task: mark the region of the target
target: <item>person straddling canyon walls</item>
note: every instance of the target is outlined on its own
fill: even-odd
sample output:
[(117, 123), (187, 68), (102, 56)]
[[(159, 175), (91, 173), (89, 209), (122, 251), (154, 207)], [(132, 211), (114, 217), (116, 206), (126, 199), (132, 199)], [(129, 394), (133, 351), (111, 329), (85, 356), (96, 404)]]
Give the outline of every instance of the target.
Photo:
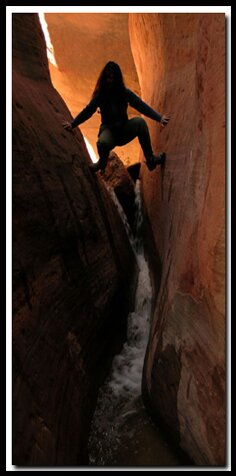
[(99, 107), (101, 115), (101, 124), (99, 129), (97, 146), (99, 157), (98, 162), (90, 165), (90, 168), (95, 172), (106, 169), (109, 153), (114, 147), (124, 145), (130, 142), (137, 136), (146, 159), (146, 165), (150, 171), (154, 170), (156, 166), (164, 163), (167, 155), (163, 153), (156, 155), (153, 153), (149, 131), (145, 120), (141, 117), (135, 117), (128, 120), (127, 110), (128, 104), (146, 116), (161, 123), (162, 128), (166, 126), (170, 120), (170, 116), (165, 115), (161, 115), (150, 107), (128, 88), (126, 88), (121, 70), (118, 64), (110, 60), (101, 71), (90, 102), (71, 122), (63, 121), (63, 127), (69, 131), (90, 118), (96, 111)]

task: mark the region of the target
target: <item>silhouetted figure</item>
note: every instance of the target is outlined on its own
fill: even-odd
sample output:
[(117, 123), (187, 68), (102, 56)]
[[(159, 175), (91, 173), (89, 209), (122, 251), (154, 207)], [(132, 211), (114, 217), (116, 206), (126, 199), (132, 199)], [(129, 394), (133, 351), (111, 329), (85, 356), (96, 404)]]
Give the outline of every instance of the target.
[(95, 172), (105, 169), (110, 151), (115, 147), (124, 145), (130, 142), (137, 136), (143, 151), (148, 169), (152, 171), (156, 166), (165, 162), (165, 152), (156, 156), (153, 152), (148, 127), (145, 120), (141, 117), (128, 118), (127, 111), (128, 104), (144, 115), (160, 123), (164, 128), (168, 123), (171, 116), (161, 115), (154, 110), (144, 102), (135, 94), (125, 86), (121, 70), (118, 64), (110, 60), (102, 70), (99, 77), (90, 102), (76, 117), (72, 122), (63, 121), (63, 125), (65, 129), (70, 130), (81, 124), (90, 118), (96, 111), (99, 107), (101, 115), (101, 125), (99, 129), (97, 145), (99, 159), (97, 163), (91, 164), (90, 168)]

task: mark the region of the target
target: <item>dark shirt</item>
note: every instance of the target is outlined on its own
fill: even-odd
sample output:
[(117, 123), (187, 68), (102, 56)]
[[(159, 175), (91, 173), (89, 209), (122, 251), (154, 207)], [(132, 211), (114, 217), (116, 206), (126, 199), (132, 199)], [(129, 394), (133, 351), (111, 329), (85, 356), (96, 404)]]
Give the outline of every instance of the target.
[(99, 107), (101, 114), (101, 120), (102, 124), (109, 126), (115, 126), (121, 124), (127, 120), (128, 120), (127, 110), (128, 104), (135, 109), (146, 116), (150, 118), (159, 122), (161, 121), (161, 115), (154, 110), (143, 101), (134, 93), (130, 90), (126, 88), (126, 93), (127, 97), (125, 103), (118, 100), (114, 95), (105, 101), (101, 100), (99, 93), (95, 95), (89, 103), (75, 118), (71, 123), (73, 129), (84, 122), (90, 118), (96, 111)]

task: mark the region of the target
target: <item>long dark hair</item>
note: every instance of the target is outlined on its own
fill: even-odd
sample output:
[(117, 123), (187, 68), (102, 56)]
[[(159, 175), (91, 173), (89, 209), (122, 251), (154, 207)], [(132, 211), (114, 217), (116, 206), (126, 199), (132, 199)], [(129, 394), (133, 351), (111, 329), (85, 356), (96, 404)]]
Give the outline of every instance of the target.
[(112, 92), (116, 94), (120, 99), (125, 98), (125, 93), (126, 89), (122, 73), (119, 65), (113, 61), (109, 61), (102, 70), (98, 78), (92, 97), (93, 97), (98, 93), (102, 96), (100, 97), (104, 99), (106, 98), (108, 93), (107, 82), (107, 74), (109, 74), (109, 72), (112, 72), (114, 77), (112, 88)]

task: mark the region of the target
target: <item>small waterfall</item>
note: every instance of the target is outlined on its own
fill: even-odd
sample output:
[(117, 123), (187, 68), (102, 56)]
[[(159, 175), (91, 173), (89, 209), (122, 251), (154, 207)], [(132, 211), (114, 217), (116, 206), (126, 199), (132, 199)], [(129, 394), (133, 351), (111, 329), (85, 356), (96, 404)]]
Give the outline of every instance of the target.
[(129, 239), (135, 253), (139, 269), (138, 283), (136, 291), (134, 311), (129, 314), (128, 319), (127, 339), (120, 353), (113, 360), (111, 372), (105, 383), (100, 389), (95, 413), (92, 421), (88, 448), (89, 452), (89, 466), (114, 466), (119, 467), (156, 466), (161, 467), (186, 466), (188, 462), (178, 449), (169, 443), (160, 430), (152, 421), (147, 414), (142, 401), (141, 390), (142, 373), (145, 353), (148, 339), (151, 311), (152, 291), (148, 265), (144, 255), (142, 232), (142, 226), (143, 220), (140, 181), (137, 181), (135, 190), (136, 204), (135, 231), (132, 233), (125, 214), (112, 189), (108, 189), (117, 207), (126, 228)]
[(185, 466), (189, 463), (176, 447), (171, 446), (160, 430), (152, 421), (147, 414), (142, 401), (141, 390), (142, 373), (145, 353), (148, 339), (151, 310), (152, 291), (148, 265), (144, 255), (142, 231), (143, 218), (140, 185), (140, 181), (137, 181), (135, 190), (136, 202), (136, 215), (134, 233), (132, 233), (125, 214), (112, 189), (109, 190), (125, 225), (131, 244), (136, 255), (139, 271), (134, 310), (128, 315), (127, 339), (119, 355), (114, 358), (110, 375), (99, 392), (95, 414), (92, 422), (88, 448), (89, 452), (89, 466), (140, 467), (144, 466), (161, 467)]
[(149, 331), (149, 324), (151, 309), (152, 290), (148, 266), (144, 253), (142, 235), (142, 210), (141, 201), (140, 180), (136, 182), (136, 210), (135, 231), (133, 235), (132, 233), (123, 210), (116, 197), (113, 191), (109, 190), (113, 198), (124, 223), (132, 246), (136, 255), (139, 271), (138, 281), (135, 300), (135, 306), (134, 311), (129, 314), (128, 318), (127, 339), (120, 354), (116, 356), (113, 361), (111, 373), (109, 377), (99, 392), (97, 407), (93, 418), (89, 443), (90, 465), (97, 465), (116, 464), (114, 455), (116, 454), (119, 447), (123, 445), (123, 438), (124, 426), (128, 418), (137, 412), (142, 407), (141, 390), (142, 371)]

